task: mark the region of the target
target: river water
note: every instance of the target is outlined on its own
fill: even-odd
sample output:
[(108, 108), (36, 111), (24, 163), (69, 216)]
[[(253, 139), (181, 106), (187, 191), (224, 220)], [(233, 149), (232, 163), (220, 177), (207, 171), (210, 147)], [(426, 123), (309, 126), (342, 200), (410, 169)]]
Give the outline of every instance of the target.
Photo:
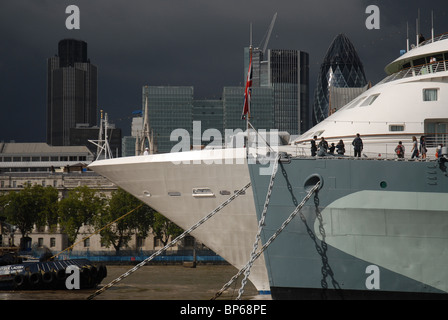
[[(94, 300), (209, 300), (239, 271), (231, 265), (199, 265), (195, 268), (188, 268), (181, 265), (146, 265), (94, 298)], [(0, 291), (0, 300), (85, 300), (97, 290), (91, 289), (89, 290), (73, 290), (9, 291)], [(129, 265), (119, 266), (111, 265), (107, 267), (107, 276), (101, 283), (99, 288), (109, 283), (133, 267)], [(226, 300), (236, 299), (241, 285), (242, 276), (233, 283), (219, 299)], [(244, 291), (243, 300), (256, 298), (258, 292), (248, 280)]]

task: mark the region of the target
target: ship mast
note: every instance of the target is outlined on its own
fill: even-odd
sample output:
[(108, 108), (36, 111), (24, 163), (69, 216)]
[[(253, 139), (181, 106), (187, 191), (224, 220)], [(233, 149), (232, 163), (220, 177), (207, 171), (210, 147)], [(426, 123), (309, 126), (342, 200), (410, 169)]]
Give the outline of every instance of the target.
[[(97, 146), (97, 155), (96, 160), (105, 159), (109, 159), (113, 158), (109, 143), (108, 136), (108, 117), (107, 113), (105, 113), (103, 118), (103, 110), (100, 110), (101, 115), (99, 132), (98, 136), (98, 140), (87, 140)], [(103, 133), (104, 130), (104, 134)], [(103, 138), (104, 135), (104, 139)]]

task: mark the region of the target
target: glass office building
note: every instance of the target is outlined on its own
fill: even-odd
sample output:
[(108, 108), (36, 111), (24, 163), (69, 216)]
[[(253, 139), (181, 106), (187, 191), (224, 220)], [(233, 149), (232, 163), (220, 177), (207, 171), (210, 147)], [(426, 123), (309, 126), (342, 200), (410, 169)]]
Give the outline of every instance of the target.
[[(267, 50), (267, 60), (259, 49), (254, 49), (253, 56), (253, 82), (251, 98), (250, 123), (258, 130), (267, 130), (276, 129), (280, 131), (285, 131), (292, 135), (296, 135), (308, 130), (311, 122), (311, 113), (309, 103), (309, 62), (308, 53), (295, 50)], [(142, 109), (144, 114), (146, 96), (148, 98), (149, 126), (153, 131), (159, 153), (170, 152), (179, 141), (170, 141), (170, 136), (174, 129), (184, 129), (189, 135), (191, 145), (207, 145), (210, 141), (201, 141), (204, 131), (208, 129), (216, 129), (221, 132), (222, 142), (225, 143), (226, 131), (246, 130), (246, 120), (241, 119), (244, 102), (244, 86), (224, 87), (221, 100), (195, 100), (193, 96), (193, 87), (159, 86), (143, 86), (143, 94)], [(194, 121), (200, 121), (201, 133), (193, 132)], [(247, 74), (249, 51), (245, 47), (245, 69)]]
[(274, 96), (275, 114), (274, 112), (275, 126), (281, 131), (287, 131), (292, 135), (296, 135), (305, 132), (309, 127), (310, 112), (309, 105), (309, 58), (308, 53), (296, 50), (269, 50), (269, 55), (268, 60), (270, 63), (271, 84), (274, 90)]
[(144, 86), (143, 89), (142, 109), (144, 113), (146, 97), (148, 97), (148, 109), (149, 127), (153, 130), (157, 147), (159, 153), (163, 153), (170, 152), (173, 146), (179, 143), (181, 139), (180, 135), (175, 137), (179, 138), (174, 141), (170, 141), (171, 133), (176, 129), (184, 129), (189, 134), (181, 137), (188, 138), (192, 134), (193, 94), (193, 86)]
[[(263, 129), (268, 130), (275, 128), (274, 117), (274, 92), (273, 88), (267, 87), (260, 87), (256, 88), (252, 88), (252, 92), (250, 122), (257, 130)], [(224, 128), (233, 130), (240, 129), (244, 132), (246, 129), (246, 120), (242, 120), (242, 114), (244, 102), (244, 87), (224, 87), (223, 92), (223, 100)]]
[[(193, 111), (192, 118), (194, 123), (193, 126), (197, 126), (195, 134), (192, 137), (192, 141), (193, 145), (197, 146), (202, 145), (206, 145), (214, 140), (211, 141), (204, 137), (204, 142), (202, 139), (204, 132), (209, 129), (213, 129), (218, 131), (221, 136), (221, 140), (215, 143), (222, 143), (224, 138), (223, 113), (223, 100), (206, 100), (193, 100)], [(218, 139), (219, 137), (214, 137), (211, 139)], [(200, 125), (200, 132), (198, 129)]]
[[(273, 98), (273, 112), (270, 116), (274, 123), (273, 127), (281, 131), (286, 131), (293, 135), (297, 135), (304, 132), (310, 128), (311, 124), (311, 111), (309, 101), (309, 57), (308, 53), (297, 50), (287, 50), (271, 49), (264, 53), (259, 49), (255, 48), (252, 53), (253, 69), (253, 88), (272, 88)], [(246, 74), (249, 64), (249, 48), (245, 48), (245, 56), (244, 67)], [(251, 115), (256, 115), (253, 111)]]
[(345, 103), (347, 103), (358, 95), (363, 91), (366, 90), (368, 85), (364, 71), (363, 65), (353, 45), (347, 37), (343, 34), (339, 34), (333, 41), (329, 48), (321, 65), (314, 96), (313, 117), (314, 124), (318, 123), (326, 118), (339, 107), (331, 103), (338, 100), (336, 96), (332, 97), (330, 92), (339, 92), (331, 89), (335, 88), (359, 88), (359, 90), (345, 91), (343, 94), (352, 93)]

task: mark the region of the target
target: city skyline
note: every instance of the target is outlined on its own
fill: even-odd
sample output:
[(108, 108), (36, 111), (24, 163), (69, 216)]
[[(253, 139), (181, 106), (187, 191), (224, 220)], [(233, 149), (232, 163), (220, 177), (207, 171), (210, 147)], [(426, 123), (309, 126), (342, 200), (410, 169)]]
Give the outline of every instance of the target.
[[(75, 1), (80, 10), (80, 30), (67, 30), (65, 22), (69, 15), (64, 12), (69, 2), (29, 1), (1, 3), (0, 30), (4, 43), (0, 49), (0, 105), (5, 115), (0, 118), (0, 141), (44, 142), (46, 133), (46, 59), (57, 52), (57, 42), (65, 38), (73, 38), (85, 41), (89, 44), (89, 56), (99, 68), (98, 91), (98, 109), (109, 113), (110, 121), (129, 132), (132, 112), (141, 108), (141, 86), (148, 85), (194, 86), (195, 99), (220, 99), (223, 86), (241, 86), (244, 80), (243, 51), (249, 42), (250, 22), (253, 27), (253, 42), (255, 46), (260, 44), (274, 14), (278, 15), (268, 47), (272, 49), (290, 49), (308, 52), (310, 56), (310, 104), (312, 104), (318, 69), (332, 40), (338, 33), (344, 33), (353, 42), (364, 65), (367, 80), (374, 84), (385, 78), (384, 67), (399, 56), (399, 51), (406, 48), (406, 23), (409, 23), (409, 40), (415, 44), (415, 24), (419, 5), (417, 1), (397, 1), (385, 4), (380, 1), (345, 0), (341, 2), (323, 1), (227, 1), (211, 2), (196, 0), (162, 2), (134, 0), (126, 2), (99, 2)], [(426, 2), (424, 8), (420, 8), (421, 30), (428, 39), (431, 28), (431, 10), (434, 10), (435, 35), (448, 31), (447, 13), (441, 0)], [(380, 11), (380, 30), (368, 30), (365, 24), (369, 15), (365, 12), (368, 5), (377, 5)]]

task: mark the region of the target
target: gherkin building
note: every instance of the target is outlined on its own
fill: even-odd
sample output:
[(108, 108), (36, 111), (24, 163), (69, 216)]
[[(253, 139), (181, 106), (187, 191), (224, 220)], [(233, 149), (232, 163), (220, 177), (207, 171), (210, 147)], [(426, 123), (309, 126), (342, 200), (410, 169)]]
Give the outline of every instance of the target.
[[(338, 108), (334, 107), (337, 100), (337, 95), (343, 93), (346, 99), (345, 104), (367, 89), (368, 85), (364, 71), (363, 65), (351, 41), (343, 34), (339, 34), (334, 39), (327, 52), (319, 72), (314, 97), (313, 116), (314, 114), (313, 122), (316, 124), (322, 121)], [(351, 97), (347, 101), (347, 96)]]

